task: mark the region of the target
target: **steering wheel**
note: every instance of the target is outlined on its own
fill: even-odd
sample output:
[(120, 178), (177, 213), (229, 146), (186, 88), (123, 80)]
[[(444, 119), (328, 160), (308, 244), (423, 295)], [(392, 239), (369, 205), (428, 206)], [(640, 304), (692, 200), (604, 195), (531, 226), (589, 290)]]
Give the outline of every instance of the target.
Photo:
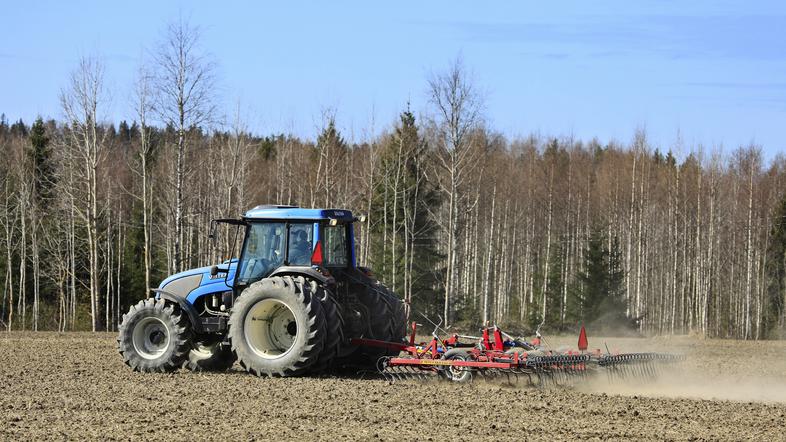
[(243, 277), (247, 281), (253, 278), (259, 279), (259, 278), (265, 270), (269, 269), (270, 263), (267, 259), (261, 258), (253, 258), (248, 261)]

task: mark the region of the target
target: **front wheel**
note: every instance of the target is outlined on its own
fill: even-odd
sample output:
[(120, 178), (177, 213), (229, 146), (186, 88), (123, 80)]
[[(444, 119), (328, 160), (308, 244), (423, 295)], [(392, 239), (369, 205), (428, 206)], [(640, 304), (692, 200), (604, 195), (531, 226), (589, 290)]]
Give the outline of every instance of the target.
[(186, 315), (181, 312), (179, 306), (161, 299), (149, 298), (131, 306), (128, 313), (123, 315), (123, 319), (119, 327), (119, 334), (117, 339), (119, 352), (123, 358), (124, 362), (136, 371), (147, 372), (171, 372), (180, 368), (186, 359), (191, 348), (191, 326)]

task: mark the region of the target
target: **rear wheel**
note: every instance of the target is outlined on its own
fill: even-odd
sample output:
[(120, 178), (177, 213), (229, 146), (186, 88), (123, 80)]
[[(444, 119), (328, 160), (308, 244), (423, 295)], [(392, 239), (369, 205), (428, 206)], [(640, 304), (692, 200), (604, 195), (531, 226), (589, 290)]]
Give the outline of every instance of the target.
[[(391, 292), (376, 282), (370, 280), (361, 286), (363, 291), (357, 296), (362, 312), (362, 319), (365, 323), (364, 328), (363, 338), (392, 342), (403, 342), (406, 332), (405, 316), (403, 316), (403, 306), (400, 300)], [(381, 357), (398, 355), (400, 351), (373, 347), (359, 347), (356, 352), (349, 354), (342, 358), (344, 365), (366, 368), (375, 368)]]
[(248, 371), (259, 376), (292, 376), (305, 374), (317, 360), (324, 346), (325, 332), (324, 317), (319, 299), (312, 296), (309, 285), (288, 276), (264, 279), (248, 287), (236, 301), (229, 319), (229, 335), (233, 351), (242, 367)]
[(191, 345), (191, 325), (186, 316), (180, 310), (179, 306), (161, 299), (149, 298), (131, 306), (128, 313), (124, 315), (119, 327), (118, 344), (118, 349), (126, 364), (136, 371), (147, 372), (171, 372), (180, 368), (188, 356)]
[(405, 339), (407, 332), (407, 317), (403, 302), (397, 295), (385, 286), (380, 283), (378, 289), (381, 293), (381, 299), (386, 303), (391, 314), (391, 328), (393, 332), (393, 337), (396, 341)]
[(311, 367), (311, 372), (318, 373), (329, 371), (333, 366), (344, 340), (343, 327), (343, 319), (340, 314), (337, 303), (328, 290), (315, 282), (311, 281), (312, 292), (316, 298), (320, 300), (325, 320), (325, 337), (323, 349), (318, 358), (317, 362)]

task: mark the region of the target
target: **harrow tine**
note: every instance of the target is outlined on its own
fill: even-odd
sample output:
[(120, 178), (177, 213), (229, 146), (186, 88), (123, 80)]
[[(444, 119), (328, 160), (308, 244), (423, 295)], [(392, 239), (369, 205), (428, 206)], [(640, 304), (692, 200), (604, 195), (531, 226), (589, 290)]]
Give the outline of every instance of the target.
[(598, 361), (598, 366), (603, 368), (607, 373), (610, 382), (616, 379), (624, 381), (634, 379), (653, 380), (659, 377), (663, 371), (665, 366), (684, 360), (684, 356), (655, 353), (633, 353), (631, 354), (609, 355), (601, 357)]
[(550, 383), (551, 379), (550, 373), (542, 369), (541, 368), (539, 372), (540, 386), (543, 388), (548, 388), (551, 382)]

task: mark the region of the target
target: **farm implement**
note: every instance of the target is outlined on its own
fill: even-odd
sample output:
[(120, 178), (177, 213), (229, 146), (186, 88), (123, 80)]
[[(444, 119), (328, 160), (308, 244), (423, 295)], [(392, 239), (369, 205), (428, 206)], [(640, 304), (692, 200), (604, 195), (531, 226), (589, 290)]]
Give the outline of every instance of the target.
[[(397, 350), (404, 354), (379, 358), (377, 369), (388, 381), (393, 382), (409, 379), (444, 379), (455, 382), (468, 382), (475, 378), (502, 378), (511, 383), (525, 382), (529, 385), (545, 387), (571, 385), (576, 382), (597, 376), (605, 376), (612, 380), (620, 379), (642, 381), (655, 379), (662, 370), (683, 360), (684, 356), (664, 353), (604, 353), (600, 350), (588, 351), (586, 332), (582, 326), (577, 350), (550, 350), (538, 332), (531, 342), (512, 337), (496, 327), (483, 328), (481, 337), (453, 335), (446, 339), (440, 339), (435, 330), (432, 339), (427, 343), (415, 344), (415, 334), (417, 326), (414, 322), (408, 345), (364, 339), (353, 339), (353, 344)], [(462, 343), (460, 339), (471, 339), (473, 343)]]

